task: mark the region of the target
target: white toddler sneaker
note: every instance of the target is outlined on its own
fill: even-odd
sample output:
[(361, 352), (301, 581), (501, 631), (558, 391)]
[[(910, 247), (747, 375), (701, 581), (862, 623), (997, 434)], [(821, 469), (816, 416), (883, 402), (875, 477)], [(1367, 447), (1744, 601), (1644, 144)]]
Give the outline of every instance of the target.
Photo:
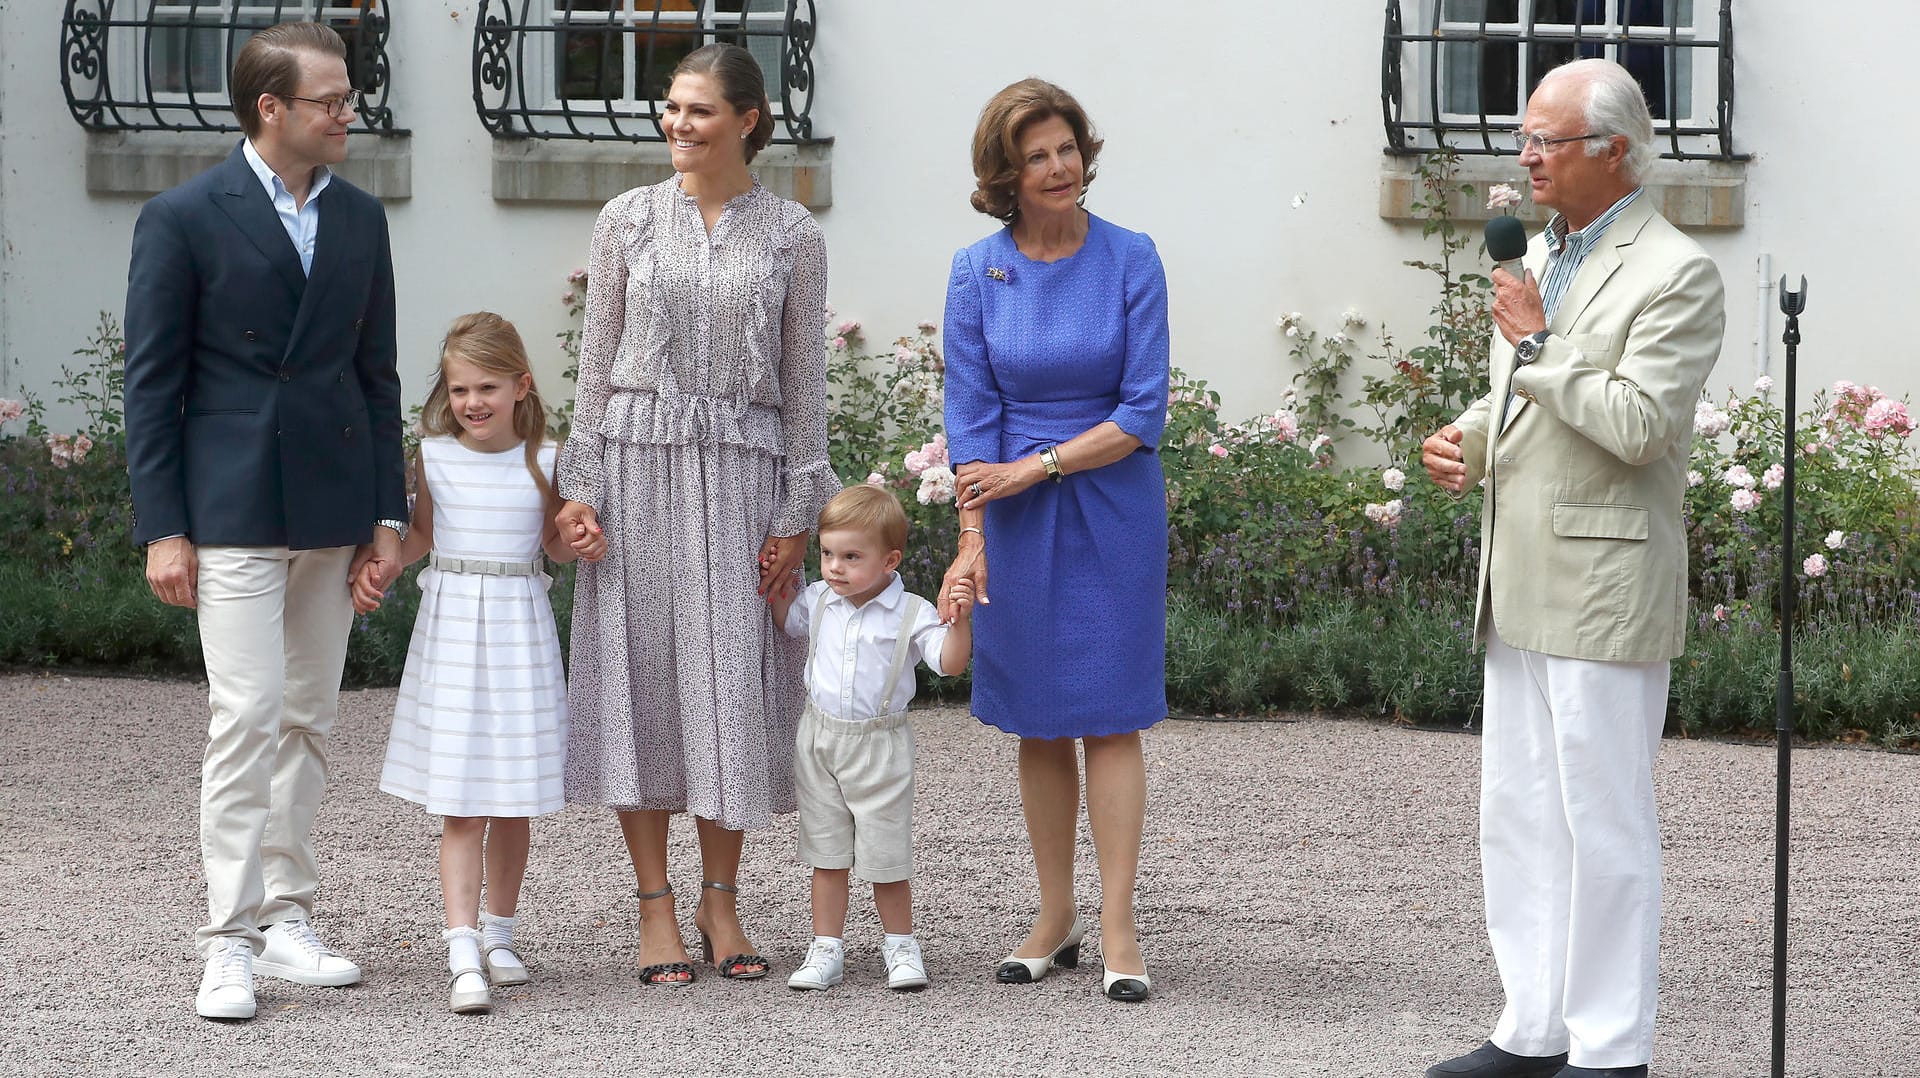
[(921, 949), (916, 937), (907, 936), (903, 938), (889, 937), (883, 942), (883, 956), (888, 974), (887, 984), (891, 990), (915, 990), (926, 987), (929, 982)]
[(210, 942), (202, 979), (196, 997), (196, 1011), (201, 1017), (213, 1019), (252, 1019), (256, 1014), (256, 1005), (253, 973), (254, 953), (245, 940), (235, 937), (219, 937)]
[(840, 983), (844, 976), (844, 945), (841, 940), (825, 937), (815, 937), (802, 964), (788, 979), (789, 988), (797, 990), (824, 990)]
[(265, 945), (260, 955), (253, 963), (253, 970), (258, 974), (313, 986), (336, 987), (357, 984), (363, 974), (357, 965), (339, 954), (319, 939), (305, 920), (297, 919), (279, 922), (264, 929)]

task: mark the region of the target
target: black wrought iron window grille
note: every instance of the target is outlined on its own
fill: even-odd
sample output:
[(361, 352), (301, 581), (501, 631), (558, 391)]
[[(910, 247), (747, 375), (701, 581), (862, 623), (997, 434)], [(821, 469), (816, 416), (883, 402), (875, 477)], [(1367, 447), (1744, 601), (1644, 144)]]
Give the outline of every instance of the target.
[(67, 0), (61, 23), (62, 86), (72, 116), (86, 128), (103, 131), (240, 131), (227, 85), (236, 55), (257, 30), (283, 21), (306, 20), (329, 24), (345, 41), (350, 82), (365, 95), (354, 131), (402, 136), (389, 101), (391, 68), (387, 48), (391, 27), (388, 0)]
[[(1745, 160), (1733, 145), (1734, 63), (1731, 0), (1605, 0), (1390, 0), (1386, 3), (1381, 99), (1389, 154), (1418, 155), (1444, 146), (1462, 155), (1517, 155), (1512, 135), (1520, 126), (1528, 95), (1549, 69), (1576, 58), (1606, 57), (1631, 71), (1646, 92), (1662, 157), (1677, 160)], [(1402, 10), (1413, 7), (1415, 22), (1409, 23)]]
[(659, 122), (672, 70), (690, 51), (713, 42), (737, 43), (751, 51), (762, 67), (776, 124), (775, 143), (802, 144), (825, 141), (814, 134), (810, 117), (815, 73), (812, 55), (817, 19), (815, 0), (482, 0), (473, 43), (473, 97), (481, 121), (496, 138), (666, 141)]

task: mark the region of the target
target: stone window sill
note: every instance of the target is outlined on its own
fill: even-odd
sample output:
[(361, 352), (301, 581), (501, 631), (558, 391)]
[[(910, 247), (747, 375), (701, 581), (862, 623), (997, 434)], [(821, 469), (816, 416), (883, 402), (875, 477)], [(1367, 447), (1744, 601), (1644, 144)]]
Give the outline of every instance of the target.
[[(135, 131), (131, 132), (88, 132), (86, 163), (87, 191), (95, 195), (154, 195), (171, 188), (224, 161), (242, 137), (238, 132), (195, 132)], [(349, 158), (335, 169), (345, 180), (384, 200), (399, 200), (411, 198), (411, 137), (388, 136), (352, 135)]]
[[(663, 142), (589, 141), (531, 138), (493, 140), (492, 190), (495, 201), (510, 202), (601, 204), (632, 188), (657, 183), (674, 176), (669, 149)], [(831, 207), (831, 141), (805, 145), (771, 145), (758, 154), (750, 167), (771, 192), (798, 202), (813, 211)]]
[[(1685, 229), (1738, 229), (1744, 226), (1746, 162), (1659, 160), (1643, 185), (1657, 208), (1672, 224)], [(1472, 185), (1473, 193), (1455, 192), (1450, 196), (1450, 210), (1457, 221), (1484, 221), (1501, 212), (1486, 209), (1486, 189), (1494, 183), (1508, 183), (1524, 190), (1525, 172), (1513, 157), (1470, 157), (1459, 160), (1454, 183)], [(1412, 206), (1421, 193), (1419, 177), (1415, 173), (1420, 157), (1383, 155), (1379, 178), (1379, 217), (1391, 221), (1419, 221)], [(1543, 224), (1551, 213), (1527, 202), (1516, 216)]]

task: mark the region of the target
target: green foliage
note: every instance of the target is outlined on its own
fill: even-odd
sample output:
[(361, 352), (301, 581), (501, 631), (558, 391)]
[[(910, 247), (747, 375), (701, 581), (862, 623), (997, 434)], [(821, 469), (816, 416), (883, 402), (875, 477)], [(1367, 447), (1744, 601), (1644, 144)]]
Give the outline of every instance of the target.
[[(1843, 381), (1820, 393), (1796, 420), (1794, 570), (1803, 611), (1846, 610), (1881, 617), (1911, 602), (1920, 567), (1920, 457), (1910, 437), (1913, 428), (1905, 402), (1888, 399), (1876, 389)], [(1783, 516), (1785, 417), (1767, 382), (1745, 396), (1728, 390), (1724, 409), (1705, 399), (1698, 408), (1686, 508), (1693, 593), (1705, 602), (1777, 610), (1781, 568), (1777, 543)]]
[[(1407, 466), (1418, 458), (1420, 441), (1456, 417), (1489, 390), (1488, 345), (1494, 331), (1491, 315), (1491, 278), (1461, 267), (1463, 256), (1478, 240), (1451, 215), (1450, 198), (1456, 191), (1474, 195), (1473, 185), (1455, 182), (1459, 157), (1444, 149), (1424, 157), (1416, 170), (1420, 188), (1412, 207), (1422, 222), (1422, 237), (1434, 241), (1436, 256), (1403, 263), (1432, 277), (1437, 293), (1424, 343), (1402, 348), (1383, 324), (1368, 359), (1382, 368), (1362, 371), (1359, 397), (1340, 407), (1340, 391), (1360, 346), (1352, 335), (1366, 324), (1354, 310), (1343, 313), (1341, 330), (1323, 337), (1309, 328), (1308, 319), (1297, 311), (1282, 316), (1278, 323), (1289, 342), (1289, 354), (1297, 369), (1292, 379), (1299, 392), (1296, 410), (1301, 429), (1340, 437), (1351, 433), (1382, 446), (1390, 460)], [(1370, 420), (1355, 421), (1349, 411), (1369, 412)]]
[(1167, 679), (1170, 705), (1190, 713), (1236, 713), (1294, 709), (1318, 710), (1352, 708), (1403, 721), (1466, 723), (1476, 715), (1480, 697), (1479, 667), (1471, 651), (1471, 596), (1434, 606), (1397, 594), (1384, 601), (1364, 602), (1345, 597), (1310, 603), (1300, 615), (1284, 625), (1228, 616), (1180, 594), (1169, 597)]
[[(578, 381), (582, 326), (575, 324), (556, 335), (561, 353), (568, 363), (560, 375), (570, 386), (562, 395), (543, 391), (542, 397), (547, 406), (549, 434), (558, 441), (564, 441), (570, 432), (575, 408), (575, 394), (571, 388)], [(576, 269), (568, 278), (568, 290), (561, 296), (570, 318), (583, 317), (589, 279), (586, 269)]]
[(956, 547), (958, 524), (952, 502), (951, 473), (942, 426), (944, 360), (935, 340), (936, 326), (922, 322), (913, 334), (896, 338), (885, 355), (869, 351), (859, 322), (841, 321), (828, 341), (829, 420), (828, 447), (833, 470), (846, 483), (870, 482), (895, 492), (906, 511), (911, 529), (900, 572), (909, 591), (933, 596)]

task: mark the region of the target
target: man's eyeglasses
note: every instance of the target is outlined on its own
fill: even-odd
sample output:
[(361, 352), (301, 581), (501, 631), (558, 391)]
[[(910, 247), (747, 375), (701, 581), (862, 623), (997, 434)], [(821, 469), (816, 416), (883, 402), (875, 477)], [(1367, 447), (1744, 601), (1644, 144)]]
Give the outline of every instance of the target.
[(345, 119), (358, 113), (364, 105), (365, 98), (362, 92), (354, 90), (339, 96), (321, 99), (303, 97), (288, 94), (276, 95), (292, 101), (303, 101), (321, 106), (334, 119)]
[(1597, 133), (1563, 137), (1546, 137), (1539, 134), (1515, 130), (1513, 134), (1514, 146), (1523, 154), (1530, 148), (1536, 155), (1544, 155), (1550, 147), (1572, 142), (1615, 137), (1613, 135)]

